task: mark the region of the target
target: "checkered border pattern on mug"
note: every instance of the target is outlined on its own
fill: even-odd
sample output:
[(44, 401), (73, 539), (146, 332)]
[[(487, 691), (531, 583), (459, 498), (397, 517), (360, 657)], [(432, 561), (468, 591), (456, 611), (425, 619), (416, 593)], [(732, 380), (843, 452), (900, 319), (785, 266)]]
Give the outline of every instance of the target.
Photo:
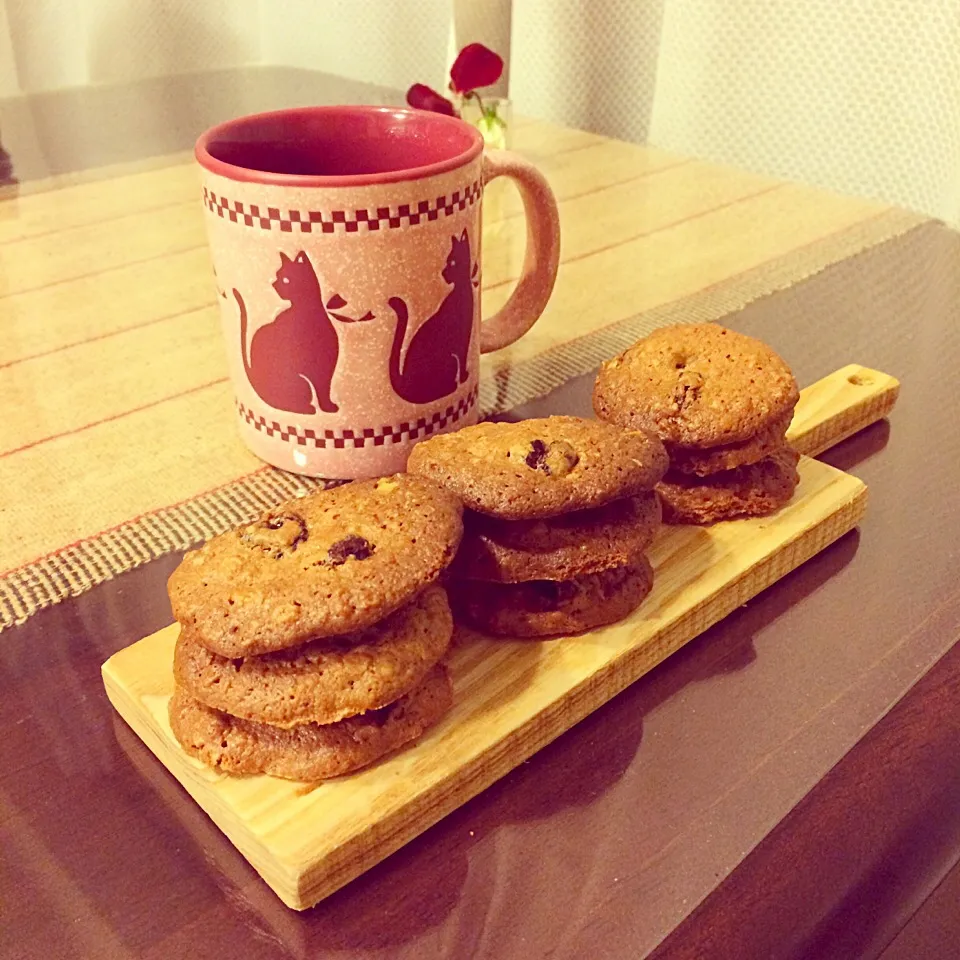
[(235, 223), (266, 230), (278, 229), (282, 232), (310, 233), (316, 230), (323, 233), (346, 232), (359, 232), (362, 225), (368, 231), (397, 228), (437, 220), (441, 215), (448, 216), (478, 202), (482, 193), (482, 186), (479, 180), (453, 192), (450, 196), (440, 196), (435, 199), (371, 209), (321, 211), (281, 210), (277, 208), (235, 201), (217, 195), (204, 186), (204, 204), (212, 212)]
[(429, 418), (422, 417), (413, 422), (403, 422), (398, 425), (369, 428), (316, 431), (312, 429), (299, 430), (295, 427), (268, 420), (238, 402), (237, 407), (242, 419), (258, 430), (272, 437), (303, 446), (340, 449), (349, 448), (375, 447), (428, 436), (461, 419), (476, 403), (479, 389), (475, 386), (469, 394), (444, 410), (434, 412)]

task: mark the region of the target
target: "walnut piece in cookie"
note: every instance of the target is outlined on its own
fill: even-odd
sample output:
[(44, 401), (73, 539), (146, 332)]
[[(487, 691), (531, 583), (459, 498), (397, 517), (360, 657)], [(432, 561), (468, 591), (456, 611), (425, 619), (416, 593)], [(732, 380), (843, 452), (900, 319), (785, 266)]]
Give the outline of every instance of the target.
[(295, 551), (299, 545), (308, 539), (308, 530), (306, 522), (302, 516), (291, 511), (283, 514), (269, 514), (263, 518), (241, 529), (237, 533), (242, 542), (259, 550), (274, 559), (279, 559), (286, 555)]
[(507, 519), (543, 519), (594, 507), (650, 490), (667, 469), (667, 456), (661, 441), (644, 431), (629, 430), (595, 420), (566, 416), (556, 416), (515, 422), (484, 423), (424, 440), (413, 449), (407, 466), (410, 472), (433, 480), (460, 498), (468, 508), (485, 515)]
[(696, 371), (681, 369), (674, 391), (674, 399), (678, 412), (682, 412), (686, 406), (697, 402), (705, 380), (704, 375)]

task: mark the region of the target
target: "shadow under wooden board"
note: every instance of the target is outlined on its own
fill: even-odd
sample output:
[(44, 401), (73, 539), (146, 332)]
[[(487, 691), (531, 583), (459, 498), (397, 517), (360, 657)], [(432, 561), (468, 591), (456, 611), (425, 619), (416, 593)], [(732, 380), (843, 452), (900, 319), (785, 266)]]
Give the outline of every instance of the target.
[[(856, 526), (866, 508), (867, 488), (859, 479), (804, 456), (800, 465), (801, 482), (792, 501), (773, 517), (727, 522), (708, 527), (663, 527), (649, 554), (656, 571), (654, 590), (638, 610), (620, 623), (577, 636), (545, 641), (493, 640), (463, 629), (459, 632), (449, 661), (455, 689), (455, 705), (445, 719), (416, 743), (365, 771), (314, 786), (264, 776), (230, 776), (211, 770), (185, 754), (174, 739), (166, 715), (173, 684), (172, 657), (178, 630), (176, 623), (116, 653), (102, 667), (107, 696), (119, 713), (288, 906), (304, 910), (347, 883), (497, 780), (710, 626)], [(900, 387), (892, 377), (852, 365), (803, 390), (789, 438), (803, 452), (816, 453), (887, 414)]]

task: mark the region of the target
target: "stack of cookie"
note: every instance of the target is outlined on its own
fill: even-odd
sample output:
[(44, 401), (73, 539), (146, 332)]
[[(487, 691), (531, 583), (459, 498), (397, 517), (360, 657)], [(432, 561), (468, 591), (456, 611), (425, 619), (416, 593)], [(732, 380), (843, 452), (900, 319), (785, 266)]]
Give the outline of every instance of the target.
[(436, 582), (454, 556), (462, 534), (462, 508), (457, 499), (421, 478), (402, 475), (379, 480), (353, 483), (282, 504), (253, 523), (216, 538), (186, 556), (168, 581), (171, 604), (182, 629), (174, 653), (175, 692), (170, 705), (170, 727), (184, 749), (212, 767), (234, 773), (265, 773), (306, 782), (356, 771), (417, 737), (445, 713), (453, 700), (450, 681), (442, 661), (452, 638), (453, 622), (445, 591)]
[(559, 416), (511, 423), (484, 423), (422, 442), (412, 451), (407, 470), (431, 479), (459, 497), (466, 507), (463, 542), (451, 571), (449, 586), (456, 613), (479, 630), (500, 636), (535, 637), (576, 633), (619, 620), (638, 606), (652, 588), (653, 570), (644, 554), (660, 522), (660, 506), (653, 488), (667, 467), (666, 453), (656, 437), (593, 420)]
[(628, 428), (650, 430), (663, 440), (670, 458), (670, 469), (657, 488), (663, 503), (663, 518), (666, 523), (704, 524), (745, 516), (760, 516), (772, 513), (789, 501), (798, 483), (798, 455), (788, 445), (785, 437), (800, 393), (789, 367), (771, 348), (755, 339), (712, 324), (669, 326), (653, 333), (601, 367), (592, 398), (599, 418)]

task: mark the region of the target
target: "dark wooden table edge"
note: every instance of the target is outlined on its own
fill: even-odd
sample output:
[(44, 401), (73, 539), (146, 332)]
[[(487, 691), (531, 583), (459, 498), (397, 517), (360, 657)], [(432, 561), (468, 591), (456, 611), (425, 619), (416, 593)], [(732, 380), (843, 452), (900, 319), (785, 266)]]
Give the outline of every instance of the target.
[[(894, 704), (690, 915), (650, 955), (653, 960), (721, 958), (832, 958), (879, 957), (960, 860), (960, 690), (960, 636), (947, 652)], [(954, 768), (956, 776), (945, 776), (944, 768)], [(824, 841), (833, 845), (825, 854)]]

